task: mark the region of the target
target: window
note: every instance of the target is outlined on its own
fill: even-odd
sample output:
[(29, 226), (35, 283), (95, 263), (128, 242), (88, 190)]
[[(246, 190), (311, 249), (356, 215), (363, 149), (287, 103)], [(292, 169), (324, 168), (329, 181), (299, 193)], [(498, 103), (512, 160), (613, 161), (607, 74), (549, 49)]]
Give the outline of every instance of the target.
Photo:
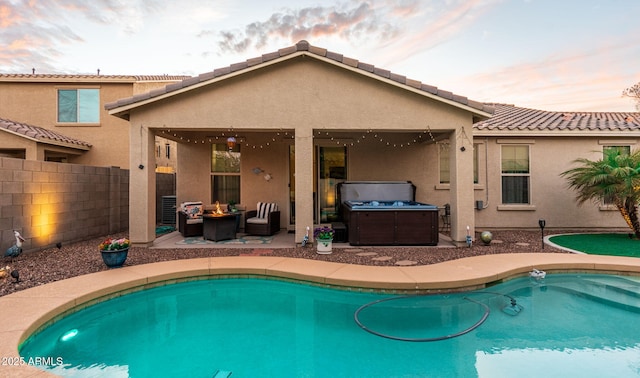
[(167, 159), (170, 159), (170, 154), (171, 156), (170, 152), (171, 148), (170, 149), (170, 144), (166, 143), (168, 144), (165, 144), (165, 148), (166, 156)]
[(240, 155), (239, 145), (237, 145), (230, 151), (226, 144), (212, 144), (211, 177), (211, 187), (212, 203), (218, 201), (221, 203), (228, 203), (229, 201), (240, 202)]
[(631, 151), (631, 147), (629, 146), (603, 146), (603, 153), (606, 153), (607, 151), (616, 150), (616, 149), (620, 151), (620, 153), (626, 155), (630, 155)]
[[(449, 153), (450, 147), (449, 143), (439, 143), (439, 155), (440, 177), (440, 184), (450, 184), (450, 178)], [(478, 184), (478, 148), (475, 143), (473, 146), (473, 164), (474, 184)]]
[(449, 152), (450, 148), (448, 143), (439, 143), (439, 151), (440, 157), (439, 155), (440, 171), (440, 184), (450, 184), (450, 177)]
[[(612, 146), (603, 146), (603, 157), (606, 152), (615, 150), (619, 150), (621, 154), (626, 155), (630, 155), (631, 151), (631, 147), (629, 146), (616, 146), (610, 145)], [(605, 206), (610, 206), (614, 205), (614, 204), (613, 200), (609, 197), (603, 197), (601, 203)]]
[(504, 145), (501, 149), (502, 199), (502, 204), (530, 204), (529, 194), (530, 176), (529, 151), (529, 146), (515, 145)]
[(60, 89), (58, 92), (58, 122), (65, 123), (99, 123), (99, 89)]

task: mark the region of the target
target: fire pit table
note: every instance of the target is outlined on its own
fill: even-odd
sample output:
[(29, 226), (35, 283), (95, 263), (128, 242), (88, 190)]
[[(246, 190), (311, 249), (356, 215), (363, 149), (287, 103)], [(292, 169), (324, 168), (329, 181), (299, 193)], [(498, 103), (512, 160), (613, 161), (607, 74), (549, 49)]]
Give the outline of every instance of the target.
[(236, 214), (230, 214), (227, 213), (223, 214), (203, 214), (203, 238), (209, 240), (216, 241), (232, 239), (236, 239)]

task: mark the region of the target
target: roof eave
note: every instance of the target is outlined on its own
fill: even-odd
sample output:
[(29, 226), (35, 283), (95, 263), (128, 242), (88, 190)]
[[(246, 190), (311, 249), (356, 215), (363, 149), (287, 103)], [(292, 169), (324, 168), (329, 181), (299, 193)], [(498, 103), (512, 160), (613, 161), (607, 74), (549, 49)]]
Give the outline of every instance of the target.
[(131, 84), (137, 82), (135, 78), (125, 78), (117, 77), (115, 78), (94, 76), (90, 77), (75, 77), (71, 76), (69, 77), (32, 77), (34, 78), (27, 77), (23, 78), (5, 77), (0, 77), (0, 82), (23, 82), (46, 83), (110, 83), (121, 83)]
[(6, 129), (0, 128), (0, 130), (17, 136), (22, 138), (28, 140), (38, 143), (50, 145), (67, 148), (78, 150), (87, 151), (91, 149), (92, 145), (85, 145), (63, 142), (41, 137), (33, 137), (29, 136)]
[(474, 137), (619, 137), (629, 137), (640, 138), (640, 130), (628, 131), (601, 131), (587, 131), (583, 130), (569, 131), (539, 131), (537, 132), (529, 130), (478, 130), (474, 128), (473, 133)]
[(231, 72), (200, 82), (193, 84), (145, 99), (109, 109), (108, 114), (127, 120), (128, 120), (130, 111), (136, 108), (159, 101), (218, 82), (230, 79), (260, 69), (302, 56), (316, 59), (367, 77), (392, 85), (397, 87), (469, 112), (477, 116), (485, 118), (489, 118), (494, 114), (448, 99), (442, 97), (400, 82), (349, 65), (305, 50), (301, 50), (264, 62), (235, 71)]

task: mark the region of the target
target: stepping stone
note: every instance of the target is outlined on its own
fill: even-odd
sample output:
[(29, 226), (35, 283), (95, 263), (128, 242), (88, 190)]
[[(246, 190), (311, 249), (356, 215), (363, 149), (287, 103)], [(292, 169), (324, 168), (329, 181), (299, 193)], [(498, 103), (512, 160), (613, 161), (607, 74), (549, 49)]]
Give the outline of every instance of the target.
[(374, 256), (378, 254), (375, 252), (362, 252), (360, 253), (355, 254), (358, 256), (364, 256), (362, 257), (370, 256)]
[(371, 259), (374, 261), (388, 261), (393, 259), (392, 257), (388, 256), (381, 256), (379, 257), (375, 257)]
[(520, 242), (518, 243), (514, 243), (518, 246), (522, 246), (525, 247), (531, 245), (528, 243), (524, 242)]
[(361, 252), (364, 250), (360, 248), (348, 248), (343, 250), (345, 251), (343, 252), (350, 252), (352, 253), (357, 252)]
[(504, 242), (502, 240), (492, 240), (492, 242), (490, 243), (501, 244)]
[(401, 266), (405, 266), (416, 265), (417, 263), (417, 262), (409, 260), (401, 260), (396, 262), (395, 265)]
[(240, 256), (260, 256), (272, 254), (273, 250), (271, 249), (255, 249), (250, 253), (241, 253)]

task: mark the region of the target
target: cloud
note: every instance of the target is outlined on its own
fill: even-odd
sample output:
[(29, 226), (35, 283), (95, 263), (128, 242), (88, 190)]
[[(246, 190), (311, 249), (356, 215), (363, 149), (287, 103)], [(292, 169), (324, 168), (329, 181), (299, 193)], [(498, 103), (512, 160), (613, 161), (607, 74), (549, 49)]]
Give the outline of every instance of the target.
[[(638, 76), (634, 58), (640, 49), (640, 37), (630, 35), (620, 41), (612, 41), (594, 44), (587, 50), (569, 49), (542, 57), (536, 61), (519, 63), (493, 69), (477, 74), (458, 78), (457, 85), (469, 87), (465, 93), (476, 100), (508, 102), (521, 106), (550, 110), (567, 111), (592, 110), (597, 109), (604, 111), (632, 111), (632, 103), (621, 97), (622, 90), (634, 83)], [(474, 92), (477, 97), (470, 96)]]
[(83, 40), (66, 26), (57, 25), (51, 22), (56, 12), (48, 13), (41, 8), (42, 4), (25, 2), (17, 4), (5, 4), (0, 9), (0, 67), (5, 68), (9, 71), (18, 67), (22, 73), (33, 68), (37, 61), (42, 68), (49, 70), (54, 66), (50, 63), (60, 52), (52, 47), (59, 43), (64, 44)]
[(382, 43), (394, 38), (402, 32), (402, 25), (401, 18), (411, 15), (411, 10), (418, 6), (419, 1), (415, 0), (386, 2), (381, 6), (377, 6), (370, 2), (350, 2), (329, 6), (319, 6), (296, 9), (288, 8), (269, 16), (266, 20), (249, 23), (241, 30), (204, 31), (199, 35), (203, 37), (213, 35), (220, 54), (230, 53), (235, 54), (244, 52), (250, 49), (260, 50), (275, 39), (284, 40), (288, 43), (293, 43), (305, 39), (318, 39), (322, 37), (335, 37), (354, 43), (372, 40), (377, 43)]
[[(78, 20), (86, 20), (86, 22), (108, 26), (116, 25), (123, 34), (132, 34), (141, 28), (145, 15), (159, 10), (164, 0), (129, 2), (113, 0), (70, 0), (65, 1), (28, 1), (6, 2), (0, 5), (0, 70), (6, 72), (30, 72), (32, 67), (37, 67), (38, 72), (56, 72), (57, 60), (63, 53), (65, 46), (85, 42), (82, 31), (78, 27)], [(75, 29), (65, 25), (76, 25)]]
[(246, 24), (242, 29), (228, 29), (219, 31), (205, 30), (198, 35), (203, 38), (212, 39), (217, 51), (204, 53), (203, 56), (218, 55), (236, 55), (240, 53), (263, 51), (267, 45), (275, 46), (295, 43), (300, 40), (308, 40), (313, 44), (322, 39), (329, 40), (335, 45), (341, 41), (361, 51), (369, 51), (369, 59), (373, 58), (382, 67), (389, 67), (457, 37), (479, 18), (503, 0), (439, 0), (427, 2), (419, 0), (353, 1), (344, 0), (334, 5), (297, 8), (286, 8), (272, 14), (265, 19)]
[(413, 20), (412, 33), (403, 35), (393, 43), (394, 55), (388, 62), (382, 62), (386, 65), (404, 60), (410, 57), (431, 49), (456, 37), (462, 33), (473, 23), (501, 2), (503, 0), (450, 0), (434, 6), (430, 6), (419, 9), (413, 8), (405, 16), (409, 22)]

